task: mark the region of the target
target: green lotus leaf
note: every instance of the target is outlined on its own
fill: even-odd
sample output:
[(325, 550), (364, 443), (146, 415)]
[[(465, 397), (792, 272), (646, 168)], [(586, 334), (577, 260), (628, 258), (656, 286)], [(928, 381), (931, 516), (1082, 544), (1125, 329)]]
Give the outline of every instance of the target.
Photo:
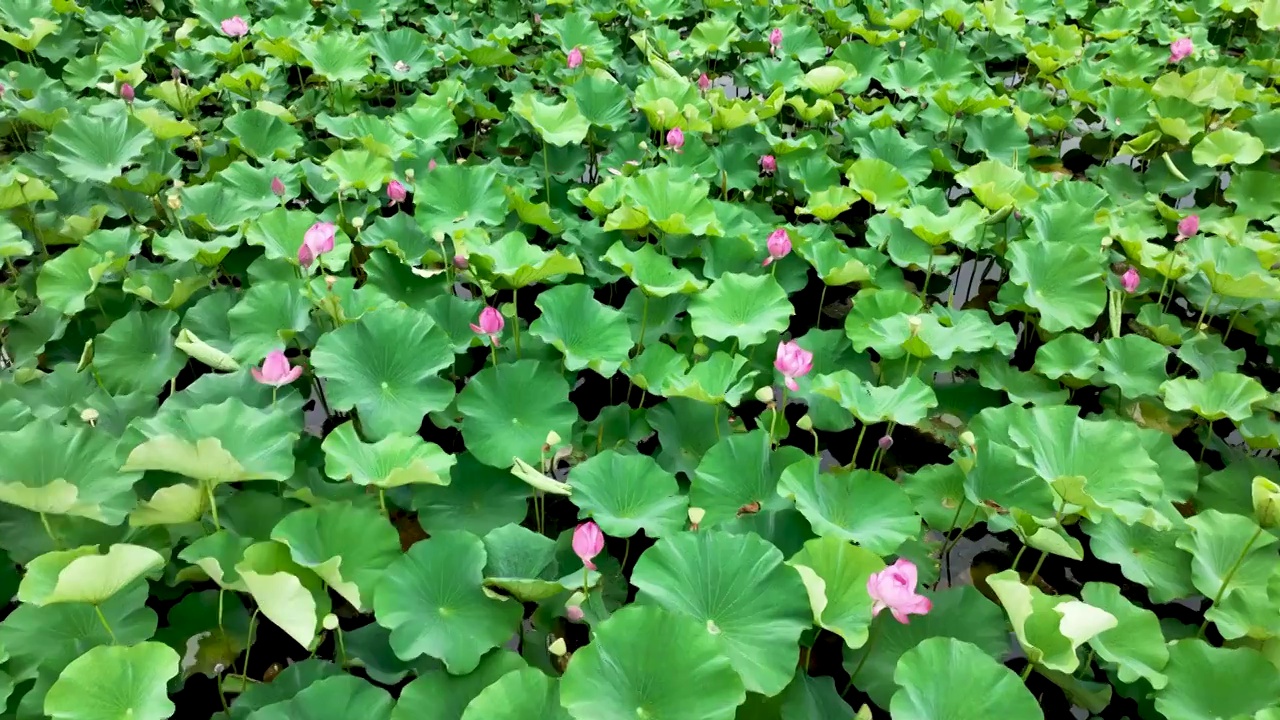
[(512, 108), (514, 112), (530, 124), (545, 143), (559, 147), (580, 144), (585, 138), (589, 129), (588, 121), (579, 110), (576, 100), (572, 97), (560, 104), (543, 103), (536, 93), (529, 92), (517, 96), (513, 99)]
[(867, 248), (851, 248), (845, 243), (829, 238), (822, 238), (815, 241), (797, 243), (795, 247), (796, 253), (809, 262), (826, 285), (843, 285), (865, 282), (871, 279), (874, 271), (868, 263), (871, 259), (866, 255)]
[(534, 489), (548, 494), (568, 496), (572, 494), (572, 487), (548, 475), (543, 471), (518, 458), (513, 458), (514, 462), (511, 471), (512, 475), (527, 483)]
[(582, 575), (575, 573), (570, 576), (571, 580), (564, 585), (556, 575), (556, 541), (517, 524), (508, 524), (489, 531), (483, 539), (487, 561), (483, 574), (485, 588), (496, 588), (524, 602), (539, 602), (563, 593), (567, 589), (581, 586)]
[(362, 443), (353, 422), (347, 422), (333, 429), (326, 437), (322, 445), (325, 455), (325, 473), (335, 479), (350, 479), (360, 485), (373, 486), (385, 489), (413, 484), (447, 485), (450, 481), (450, 472), (456, 461), (455, 457), (445, 454), (436, 444), (424, 442), (419, 436), (394, 433), (374, 443)]
[(173, 331), (179, 316), (167, 310), (132, 311), (113, 323), (94, 340), (92, 362), (98, 380), (104, 389), (113, 394), (121, 394), (143, 391), (156, 392), (183, 368), (186, 357), (179, 353), (174, 345)]
[(39, 298), (47, 305), (67, 315), (77, 314), (85, 308), (85, 301), (93, 293), (104, 274), (110, 270), (113, 263), (105, 258), (88, 246), (81, 245), (70, 249), (52, 258), (41, 267), (37, 278), (36, 287)]
[(245, 552), (255, 542), (251, 539), (239, 536), (227, 530), (218, 530), (213, 533), (197, 539), (181, 551), (179, 558), (196, 566), (222, 588), (240, 591), (247, 590), (236, 569), (236, 565), (244, 558)]
[[(674, 446), (700, 460), (695, 466), (676, 468), (693, 476), (689, 492), (690, 506), (704, 509), (706, 513), (702, 525), (708, 527), (733, 519), (741, 507), (755, 503), (766, 503), (775, 498), (778, 479), (783, 470), (802, 455), (793, 448), (771, 449), (767, 432), (757, 430), (743, 434), (729, 434), (718, 440), (719, 427), (706, 428), (708, 417), (700, 417), (690, 414), (679, 418), (678, 422), (687, 422), (710, 434), (704, 447), (683, 448), (677, 442)], [(694, 429), (668, 426), (665, 418), (655, 418), (650, 421), (658, 431), (661, 444), (666, 448), (673, 439), (668, 433)], [(673, 403), (670, 407), (688, 407)], [(700, 404), (686, 401), (696, 408)], [(670, 470), (675, 471), (669, 464), (663, 463)]]
[(399, 658), (410, 660), (425, 654), (443, 661), (450, 673), (461, 674), (475, 670), (485, 652), (507, 641), (518, 628), (522, 611), (517, 604), (494, 599), (484, 594), (482, 584), (486, 555), (481, 539), (465, 532), (444, 531), (414, 545), (384, 572), (374, 596), (374, 612), (377, 622), (391, 630), (391, 646)]
[(90, 182), (109, 183), (117, 178), (129, 166), (140, 161), (143, 152), (154, 139), (144, 124), (121, 107), (120, 111), (100, 117), (79, 115), (65, 119), (54, 127), (46, 142), (45, 150), (59, 161), (59, 170), (74, 182)]
[(796, 212), (815, 216), (822, 221), (829, 221), (834, 219), (854, 205), (861, 196), (851, 188), (840, 185), (833, 185), (810, 195), (805, 205)]
[(689, 309), (694, 333), (701, 337), (722, 341), (734, 338), (743, 349), (764, 342), (769, 334), (784, 331), (794, 310), (783, 289), (772, 276), (726, 273), (719, 278), (705, 291), (696, 295), (690, 304)]
[(1249, 717), (1272, 706), (1275, 698), (1280, 692), (1280, 672), (1261, 653), (1249, 647), (1215, 648), (1197, 638), (1186, 638), (1169, 643), (1169, 660), (1166, 670), (1169, 683), (1155, 695), (1155, 708), (1168, 720), (1206, 720), (1224, 717)]
[(1024, 298), (1029, 305), (1040, 312), (1041, 327), (1050, 332), (1059, 332), (1071, 328), (1084, 328), (1093, 324), (1106, 303), (1106, 288), (1098, 253), (1079, 245), (1038, 241), (1019, 241), (1009, 245), (1010, 278), (1014, 283), (1024, 288)]
[(1190, 532), (1177, 539), (1177, 547), (1191, 554), (1191, 580), (1196, 589), (1206, 597), (1218, 600), (1206, 613), (1206, 618), (1214, 622), (1224, 637), (1234, 639), (1272, 624), (1272, 614), (1267, 610), (1271, 605), (1271, 585), (1280, 563), (1271, 547), (1278, 541), (1269, 533), (1260, 533), (1258, 525), (1250, 518), (1210, 509), (1186, 520)]
[(287, 546), (295, 562), (304, 567), (310, 568), (336, 592), (347, 600), (358, 610), (370, 609), (373, 590), (386, 567), (400, 556), (400, 540), (395, 528), (376, 510), (345, 504), (329, 504), (295, 511), (284, 517), (271, 532), (272, 539)]
[(415, 196), (416, 209), (415, 216), (422, 230), (430, 236), (437, 231), (447, 232), (456, 229), (501, 224), (508, 212), (508, 205), (495, 167), (487, 166), (445, 165), (437, 168), (418, 180)]
[(883, 475), (867, 470), (830, 473), (821, 473), (819, 458), (807, 457), (783, 470), (777, 486), (777, 493), (794, 502), (818, 535), (837, 537), (857, 544), (879, 555), (893, 554), (902, 543), (919, 535), (921, 525), (910, 498), (901, 487)]
[(323, 335), (310, 355), (314, 373), (326, 380), (326, 392), (330, 406), (342, 410), (356, 409), (360, 416), (362, 429), (372, 438), (385, 438), (395, 433), (412, 433), (417, 430), (425, 414), (442, 410), (453, 400), (453, 385), (436, 374), (453, 362), (452, 348), (444, 333), (425, 312), (391, 306), (367, 313), (355, 322)]
[(98, 546), (84, 546), (70, 550), (49, 552), (29, 562), (17, 594), (19, 601), (42, 605), (57, 603), (85, 603), (100, 605), (131, 583), (146, 575), (153, 574), (165, 565), (165, 558), (154, 550), (143, 546), (127, 544), (114, 544), (109, 547), (106, 554), (100, 554)]
[(686, 269), (677, 267), (668, 256), (660, 254), (652, 245), (645, 244), (635, 251), (630, 251), (622, 241), (618, 241), (610, 247), (604, 257), (605, 261), (625, 273), (630, 280), (647, 294), (656, 297), (665, 297), (675, 294), (694, 294), (706, 288), (706, 282), (698, 278)]
[(1169, 656), (1158, 617), (1152, 612), (1135, 605), (1121, 595), (1119, 588), (1111, 584), (1091, 582), (1082, 587), (1081, 597), (1084, 602), (1108, 612), (1117, 618), (1117, 626), (1098, 634), (1088, 642), (1101, 658), (1117, 664), (1119, 677), (1123, 682), (1132, 683), (1143, 677), (1158, 691), (1166, 686), (1167, 678), (1161, 671), (1167, 664)]
[(1091, 379), (1097, 372), (1100, 352), (1098, 345), (1079, 333), (1064, 333), (1037, 348), (1035, 359), (1035, 370), (1046, 377), (1057, 380), (1065, 376), (1081, 380)]
[(504, 468), (511, 467), (514, 458), (530, 463), (540, 463), (548, 434), (554, 431), (563, 438), (572, 437), (572, 428), (578, 417), (577, 409), (568, 399), (569, 387), (561, 376), (546, 364), (533, 360), (522, 360), (484, 368), (472, 378), (457, 398), (457, 409), (463, 416), (462, 435), (470, 452), (485, 465)]
[(1170, 410), (1179, 411), (1190, 410), (1210, 421), (1228, 418), (1240, 423), (1252, 415), (1254, 406), (1270, 397), (1264, 387), (1254, 378), (1238, 373), (1217, 373), (1207, 379), (1191, 378), (1177, 378), (1163, 383), (1159, 388), (1165, 404)]
[(479, 272), (501, 278), (504, 286), (516, 289), (542, 282), (552, 277), (583, 273), (583, 267), (576, 255), (563, 255), (558, 250), (546, 251), (528, 242), (523, 234), (515, 232), (504, 235), (500, 240), (491, 244), (477, 246), (471, 250), (471, 259)]
[(172, 716), (176, 707), (167, 696), (167, 682), (179, 673), (180, 657), (173, 649), (159, 642), (145, 642), (132, 646), (101, 646), (93, 648), (66, 666), (45, 695), (44, 712), (56, 720), (117, 720), (121, 718), (135, 718), (139, 720), (163, 720)]
[(954, 176), (956, 181), (962, 186), (971, 190), (976, 198), (988, 209), (994, 212), (1031, 203), (1039, 196), (1036, 190), (1029, 185), (1023, 173), (997, 160), (989, 159), (972, 166)]
[(669, 397), (685, 397), (706, 403), (736, 406), (744, 394), (751, 389), (758, 371), (752, 371), (739, 377), (740, 370), (749, 362), (749, 358), (717, 351), (687, 370), (681, 367), (678, 373), (672, 371), (658, 387), (659, 394)]
[(786, 562), (798, 571), (807, 589), (815, 624), (841, 636), (850, 648), (861, 647), (867, 640), (869, 627), (872, 620), (872, 601), (866, 589), (870, 575), (884, 569), (885, 564), (879, 556), (869, 550), (855, 546), (834, 535), (825, 535), (806, 542), (802, 549)]
[(988, 219), (989, 213), (973, 201), (963, 201), (958, 207), (948, 209), (944, 214), (935, 214), (928, 206), (916, 205), (898, 211), (897, 217), (904, 226), (931, 246), (938, 246), (951, 242), (962, 247), (971, 247), (978, 237), (979, 230)]
[[(447, 98), (437, 95), (418, 94), (413, 105), (390, 117), (391, 125), (406, 135), (428, 145), (436, 145), (457, 136), (458, 128)], [(401, 28), (396, 31), (413, 30), (410, 28)]]
[(850, 186), (878, 210), (883, 211), (898, 204), (906, 198), (911, 185), (895, 166), (884, 160), (873, 157), (861, 157), (853, 162), (846, 174), (850, 182)]
[(627, 88), (606, 74), (587, 73), (580, 77), (570, 88), (570, 96), (576, 103), (580, 112), (590, 124), (610, 130), (620, 129), (630, 118), (630, 106)]
[(581, 508), (581, 517), (591, 517), (610, 537), (631, 537), (642, 528), (649, 537), (657, 538), (681, 531), (685, 527), (687, 500), (680, 492), (675, 476), (662, 469), (655, 460), (648, 456), (622, 454), (612, 450), (606, 450), (573, 468), (568, 481), (572, 487), (574, 504)]
[[(995, 714), (1017, 720), (1040, 720), (1045, 716), (1035, 697), (1013, 672), (988, 656), (977, 646), (954, 638), (929, 638), (902, 655), (893, 677), (901, 688), (892, 698), (890, 709), (893, 718), (903, 720), (923, 720), (943, 716), (957, 720), (981, 720)], [(972, 693), (977, 687), (983, 690), (977, 694)]]
[(203, 489), (193, 484), (180, 483), (157, 489), (146, 502), (142, 502), (129, 514), (129, 523), (131, 527), (146, 527), (156, 525), (179, 525), (198, 521), (208, 509), (207, 496)]
[(499, 649), (485, 655), (475, 670), (465, 675), (451, 675), (443, 669), (435, 669), (422, 674), (400, 690), (399, 701), (391, 716), (392, 720), (460, 720), (468, 704), (486, 688), (508, 673), (528, 667), (521, 656), (508, 650)]
[(16, 431), (0, 433), (0, 501), (38, 513), (63, 514), (87, 518), (110, 524), (120, 524), (136, 501), (132, 488), (141, 477), (141, 473), (121, 468), (117, 456), (117, 440), (83, 425), (73, 428), (40, 418)]
[(1158, 530), (1142, 525), (1131, 525), (1113, 516), (1104, 516), (1097, 521), (1084, 523), (1083, 527), (1091, 539), (1090, 548), (1099, 559), (1119, 565), (1123, 575), (1130, 580), (1146, 586), (1153, 601), (1162, 603), (1190, 595), (1194, 590), (1191, 579), (1191, 561), (1189, 556), (1175, 545), (1184, 532), (1169, 530)]
[(303, 138), (298, 131), (274, 115), (255, 108), (249, 108), (233, 115), (224, 121), (224, 125), (233, 135), (240, 149), (256, 160), (283, 159), (292, 158), (303, 143)]
[(846, 370), (840, 370), (814, 379), (814, 391), (837, 402), (864, 424), (890, 421), (902, 425), (916, 425), (929, 415), (929, 409), (937, 405), (937, 399), (932, 388), (916, 377), (911, 377), (899, 387), (880, 387), (863, 381), (855, 374)]
[(316, 75), (335, 83), (353, 83), (361, 81), (368, 71), (371, 61), (370, 51), (365, 44), (365, 36), (352, 34), (346, 31), (331, 31), (322, 33), (315, 39), (303, 39), (296, 42), (297, 49)]
[(542, 312), (541, 316), (530, 325), (529, 332), (564, 353), (565, 368), (573, 371), (589, 368), (606, 377), (614, 375), (621, 364), (627, 360), (634, 343), (624, 314), (594, 299), (591, 288), (584, 284), (556, 286), (540, 294), (535, 304)]
[[(680, 170), (665, 165), (643, 171), (627, 183), (624, 190), (623, 206), (609, 216), (605, 224), (606, 231), (617, 229), (636, 229), (651, 225), (664, 233), (675, 235), (719, 236), (724, 233), (712, 204), (707, 197), (708, 186), (686, 170)], [(634, 214), (639, 220), (639, 225), (633, 228), (629, 222), (619, 223), (627, 214)]]
[(1246, 356), (1243, 350), (1230, 350), (1218, 336), (1200, 332), (1181, 345), (1176, 352), (1179, 359), (1195, 370), (1200, 377), (1208, 377), (1220, 373), (1227, 374), (1237, 373)]
[[(965, 134), (964, 149), (974, 153), (980, 153), (991, 159), (1007, 164), (1018, 164), (1020, 159), (1025, 160), (1028, 156), (1030, 147), (1025, 129), (1012, 114), (994, 113), (966, 118), (964, 125)], [(1116, 88), (1108, 88), (1114, 90), (1124, 90)], [(1109, 108), (1102, 112), (1108, 113)]]
[(1073, 673), (1080, 664), (1075, 649), (1100, 633), (1117, 627), (1118, 619), (1111, 613), (1075, 599), (1047, 595), (1037, 587), (1024, 585), (1016, 571), (1006, 570), (988, 577), (988, 584), (1006, 610), (1019, 641), (1029, 660), (1053, 670), (1066, 673)]
[[(634, 720), (638, 715), (669, 720), (732, 720), (746, 695), (742, 681), (722, 649), (723, 644), (700, 623), (686, 615), (651, 606), (631, 606), (618, 611), (596, 628), (593, 641), (577, 652), (561, 680), (561, 703), (576, 720)], [(680, 639), (682, 653), (669, 653), (671, 639)]]
[(311, 720), (336, 720), (357, 715), (368, 720), (389, 720), (395, 701), (387, 691), (355, 676), (342, 674), (329, 677), (323, 677), (300, 689), (290, 698), (267, 705), (250, 713), (245, 720), (294, 720), (302, 717)]
[(1098, 361), (1101, 369), (1097, 377), (1109, 385), (1115, 386), (1128, 398), (1157, 395), (1168, 376), (1165, 368), (1169, 353), (1165, 347), (1142, 336), (1133, 334), (1104, 340), (1101, 344)]
[(229, 398), (216, 405), (206, 405), (190, 410), (175, 410), (133, 422), (130, 432), (136, 443), (124, 464), (124, 470), (166, 471), (192, 478), (211, 485), (251, 480), (286, 480), (294, 474), (293, 446), (300, 433), (299, 419), (284, 413), (260, 410), (249, 406), (237, 398)]
[(1195, 145), (1192, 154), (1193, 161), (1199, 165), (1218, 166), (1233, 164), (1248, 165), (1258, 160), (1264, 152), (1264, 146), (1261, 140), (1247, 133), (1224, 127), (1207, 134)]
[(457, 464), (452, 470), (452, 481), (447, 485), (418, 485), (413, 488), (412, 506), (418, 513), (418, 520), (424, 529), (432, 533), (445, 530), (462, 530), (478, 535), (483, 535), (498, 527), (522, 521), (528, 512), (527, 500), (532, 494), (532, 488), (512, 475), (508, 469), (491, 467), (480, 463), (469, 452), (456, 456)]
[(559, 681), (534, 668), (523, 668), (506, 674), (480, 692), (463, 713), (461, 720), (570, 720), (571, 716), (560, 702)]

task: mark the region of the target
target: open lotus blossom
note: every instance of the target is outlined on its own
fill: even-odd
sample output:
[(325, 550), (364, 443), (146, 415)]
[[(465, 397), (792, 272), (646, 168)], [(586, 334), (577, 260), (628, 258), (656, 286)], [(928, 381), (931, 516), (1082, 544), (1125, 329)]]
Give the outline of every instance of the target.
[(407, 191), (404, 185), (397, 180), (392, 180), (387, 187), (387, 195), (392, 205), (402, 202), (407, 198)]
[(604, 536), (597, 524), (591, 520), (576, 526), (572, 538), (572, 547), (574, 552), (583, 562), (586, 568), (590, 570), (597, 570), (596, 565), (591, 561), (604, 549)]
[(230, 37), (237, 38), (242, 37), (248, 34), (249, 30), (247, 22), (241, 17), (237, 15), (222, 21), (220, 26), (224, 34)]
[(336, 224), (324, 222), (317, 222), (306, 231), (303, 243), (299, 249), (298, 254), (299, 263), (305, 268), (310, 266), (313, 261), (322, 254), (333, 250), (335, 242)]
[(1138, 287), (1141, 278), (1135, 268), (1131, 267), (1122, 275), (1122, 286), (1127, 293), (1134, 293)]
[(134, 102), (136, 95), (135, 88), (131, 84), (126, 82), (121, 85), (120, 90), (120, 96), (125, 102), (131, 104)]
[(666, 139), (669, 146), (679, 153), (684, 143), (684, 136), (683, 131), (678, 127), (674, 127), (666, 134)]
[(769, 235), (767, 241), (767, 245), (769, 256), (763, 262), (762, 266), (767, 266), (774, 261), (782, 258), (789, 254), (792, 248), (792, 245), (786, 230), (782, 228), (778, 228)]
[(705, 72), (700, 75), (697, 82), (700, 91), (705, 92), (711, 88), (711, 82)]
[(765, 155), (760, 158), (759, 162), (762, 172), (770, 174), (774, 173), (777, 169), (777, 162), (775, 156), (771, 155)]
[(1179, 222), (1177, 227), (1178, 233), (1177, 240), (1181, 241), (1191, 237), (1198, 233), (1200, 221), (1198, 215), (1192, 214), (1184, 218)]
[(583, 62), (583, 54), (578, 47), (575, 47), (570, 50), (567, 56), (567, 65), (569, 69), (575, 69), (581, 66)]
[(795, 341), (781, 342), (778, 346), (774, 366), (784, 377), (786, 387), (793, 391), (798, 391), (799, 387), (795, 380), (809, 373), (812, 368), (813, 354), (803, 349)]
[(292, 383), (299, 378), (303, 370), (302, 366), (290, 367), (289, 361), (282, 350), (273, 350), (265, 358), (260, 369), (256, 367), (250, 369), (252, 377), (261, 384), (278, 387)]
[(499, 344), (499, 335), (503, 330), (505, 323), (504, 318), (498, 310), (491, 306), (487, 306), (479, 313), (478, 324), (470, 324), (470, 328), (478, 334), (487, 335), (495, 346)]
[(910, 614), (926, 614), (932, 609), (932, 603), (928, 598), (916, 593), (916, 589), (918, 577), (916, 565), (910, 561), (900, 557), (894, 564), (868, 578), (867, 591), (873, 601), (872, 611), (873, 617), (886, 608), (890, 610), (894, 618), (904, 625), (908, 623)]
[(783, 38), (782, 32), (780, 28), (775, 28), (771, 30), (769, 37), (769, 43), (771, 47), (771, 53), (777, 50), (781, 46)]
[(1174, 40), (1170, 47), (1170, 55), (1169, 62), (1176, 63), (1191, 55), (1194, 49), (1193, 43), (1190, 38), (1184, 37)]
[(286, 187), (279, 177), (273, 177), (270, 187), (271, 187), (271, 192), (278, 197), (282, 197), (286, 191)]

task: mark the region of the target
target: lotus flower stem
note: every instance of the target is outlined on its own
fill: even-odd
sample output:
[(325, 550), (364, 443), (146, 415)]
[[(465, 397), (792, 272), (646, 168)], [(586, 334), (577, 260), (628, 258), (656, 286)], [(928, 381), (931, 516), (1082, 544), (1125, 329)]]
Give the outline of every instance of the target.
[(251, 654), (251, 650), (253, 645), (255, 624), (260, 610), (260, 608), (255, 608), (250, 620), (247, 637), (247, 642), (244, 663), (242, 669), (241, 677), (245, 680), (249, 679), (248, 673)]
[(1224, 345), (1229, 336), (1242, 310), (1238, 307), (1237, 310), (1233, 312), (1227, 329), (1222, 338)]
[(1042, 550), (1040, 555), (1027, 582), (1028, 585), (1033, 585), (1044, 562), (1049, 552)]
[(775, 443), (775, 437), (776, 425), (779, 415), (783, 413), (786, 405), (788, 389), (784, 384), (781, 395), (780, 402), (775, 406), (770, 425), (769, 439), (771, 448)]
[(1197, 638), (1202, 638), (1209, 622), (1207, 615), (1209, 609), (1217, 606), (1234, 576), (1242, 564), (1254, 544), (1263, 531), (1260, 524), (1242, 550), (1232, 566), (1224, 576), (1221, 584), (1210, 605), (1206, 610), (1206, 615), (1197, 632)]
[(821, 318), (825, 304), (825, 296), (829, 287), (824, 280), (815, 320), (815, 329), (820, 329)]
[(518, 288), (513, 290), (513, 326), (514, 342), (517, 359), (521, 359), (520, 328), (518, 309)]
[(642, 290), (642, 294), (644, 298), (640, 328), (639, 340), (637, 347), (642, 350), (644, 346), (645, 335), (647, 323), (647, 318), (649, 303), (649, 295)]
[(867, 424), (863, 423), (856, 442), (849, 466), (850, 470), (856, 466), (858, 454), (867, 429)]
[(863, 648), (864, 652), (858, 664), (850, 675), (849, 679), (844, 689), (841, 694), (847, 693), (852, 687), (855, 679), (870, 655), (878, 635), (876, 631), (877, 627), (873, 616), (867, 641)]
[(551, 199), (551, 182), (549, 168), (549, 152), (548, 145), (544, 138), (543, 143), (544, 177), (546, 200), (550, 211)]
[(50, 539), (56, 551), (61, 549), (59, 540), (53, 531), (45, 513), (39, 513), (42, 524), (46, 533)]
[(109, 636), (112, 644), (117, 644), (116, 637), (107, 619), (98, 604), (93, 605), (96, 614)]
[(1177, 250), (1171, 250), (1169, 256), (1169, 260), (1167, 264), (1167, 269), (1164, 275), (1159, 295), (1158, 296), (1157, 305), (1163, 309), (1164, 294), (1172, 271), (1173, 259), (1173, 253)]
[(1034, 667), (1034, 663), (1028, 659), (1026, 666), (1020, 675), (1020, 680), (1025, 682), (1031, 673)]
[(498, 364), (497, 347), (496, 343), (491, 343), (491, 354), (494, 368), (496, 368)]
[(210, 504), (212, 518), (216, 532), (221, 530), (215, 498), (214, 496), (212, 484), (205, 484), (204, 488)]

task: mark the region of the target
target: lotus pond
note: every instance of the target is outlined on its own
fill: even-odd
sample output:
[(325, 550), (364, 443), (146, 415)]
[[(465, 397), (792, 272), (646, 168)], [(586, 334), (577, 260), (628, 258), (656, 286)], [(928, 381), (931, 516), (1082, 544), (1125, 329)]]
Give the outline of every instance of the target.
[(814, 0), (800, 4), (708, 0), (2, 0), (0, 27), (0, 583), (10, 600), (0, 621), (0, 717), (24, 720), (348, 720), (956, 720), (1280, 718), (1280, 374), (1280, 174), (1280, 3), (1276, 0)]

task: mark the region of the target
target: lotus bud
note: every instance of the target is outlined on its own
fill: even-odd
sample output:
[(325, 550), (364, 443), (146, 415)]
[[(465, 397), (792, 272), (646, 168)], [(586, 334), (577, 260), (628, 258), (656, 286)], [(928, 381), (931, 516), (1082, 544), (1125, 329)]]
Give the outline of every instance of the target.
[(23, 173), (16, 173), (15, 178), (19, 184), (24, 185), (30, 182), (30, 177)]
[(349, 221), (354, 229), (359, 230), (364, 226), (365, 222), (362, 217), (357, 216)]
[(408, 181), (412, 183), (415, 178), (415, 172), (412, 168), (405, 170), (405, 177)]
[(564, 638), (557, 638), (549, 644), (548, 649), (551, 654), (557, 657), (561, 657), (565, 655), (567, 651), (567, 645)]
[(701, 342), (697, 342), (693, 348), (693, 352), (696, 357), (706, 357), (709, 353), (709, 347), (705, 344)]
[(136, 92), (132, 84), (125, 82), (120, 86), (120, 96), (126, 103), (131, 104), (133, 103), (136, 97)]
[(577, 605), (567, 605), (565, 609), (566, 617), (572, 622), (581, 622), (584, 617), (584, 613), (581, 607)]
[(459, 270), (467, 270), (469, 267), (469, 263), (468, 258), (464, 255), (459, 254), (454, 256), (452, 261), (455, 268)]
[(960, 441), (971, 448), (976, 448), (976, 436), (970, 431), (964, 431), (959, 436)]
[(270, 185), (272, 193), (278, 197), (282, 197), (286, 192), (286, 187), (279, 177), (273, 177)]
[(638, 144), (638, 148), (643, 151), (647, 151), (649, 149), (649, 145), (646, 141), (642, 141)]
[(687, 514), (692, 530), (696, 530), (704, 518), (706, 513), (705, 509), (698, 507), (688, 507)]
[(167, 204), (169, 208), (176, 211), (182, 207), (182, 201), (180, 195), (175, 192), (167, 194)]
[(95, 408), (90, 407), (84, 409), (80, 414), (81, 420), (94, 427), (99, 417), (99, 413)]
[(560, 443), (562, 439), (560, 435), (556, 431), (552, 430), (547, 434), (545, 442), (549, 446), (554, 446)]
[(761, 402), (766, 404), (774, 402), (774, 395), (772, 387), (767, 386), (759, 389), (754, 394), (756, 399)]
[(401, 73), (409, 73), (410, 67), (404, 60), (398, 60), (394, 65), (395, 70)]
[(334, 613), (327, 613), (322, 621), (322, 625), (325, 630), (331, 631), (336, 630), (339, 626), (339, 619)]
[(881, 451), (888, 451), (893, 446), (894, 442), (892, 436), (886, 435), (880, 438), (877, 443), (878, 446)]
[(905, 48), (907, 44), (905, 40), (900, 40), (898, 44), (900, 50), (905, 49)]
[(1252, 502), (1256, 520), (1263, 529), (1270, 529), (1280, 526), (1280, 485), (1262, 476), (1258, 476), (1253, 479), (1252, 490)]
[(922, 319), (916, 315), (908, 316), (908, 323), (910, 330), (910, 334), (913, 336), (917, 335), (922, 325)]
[(813, 432), (813, 422), (811, 416), (806, 414), (797, 421), (797, 427), (802, 430), (808, 432)]
[(1110, 248), (1114, 244), (1114, 240), (1111, 236), (1107, 236), (1102, 239), (1101, 244), (1102, 249)]

